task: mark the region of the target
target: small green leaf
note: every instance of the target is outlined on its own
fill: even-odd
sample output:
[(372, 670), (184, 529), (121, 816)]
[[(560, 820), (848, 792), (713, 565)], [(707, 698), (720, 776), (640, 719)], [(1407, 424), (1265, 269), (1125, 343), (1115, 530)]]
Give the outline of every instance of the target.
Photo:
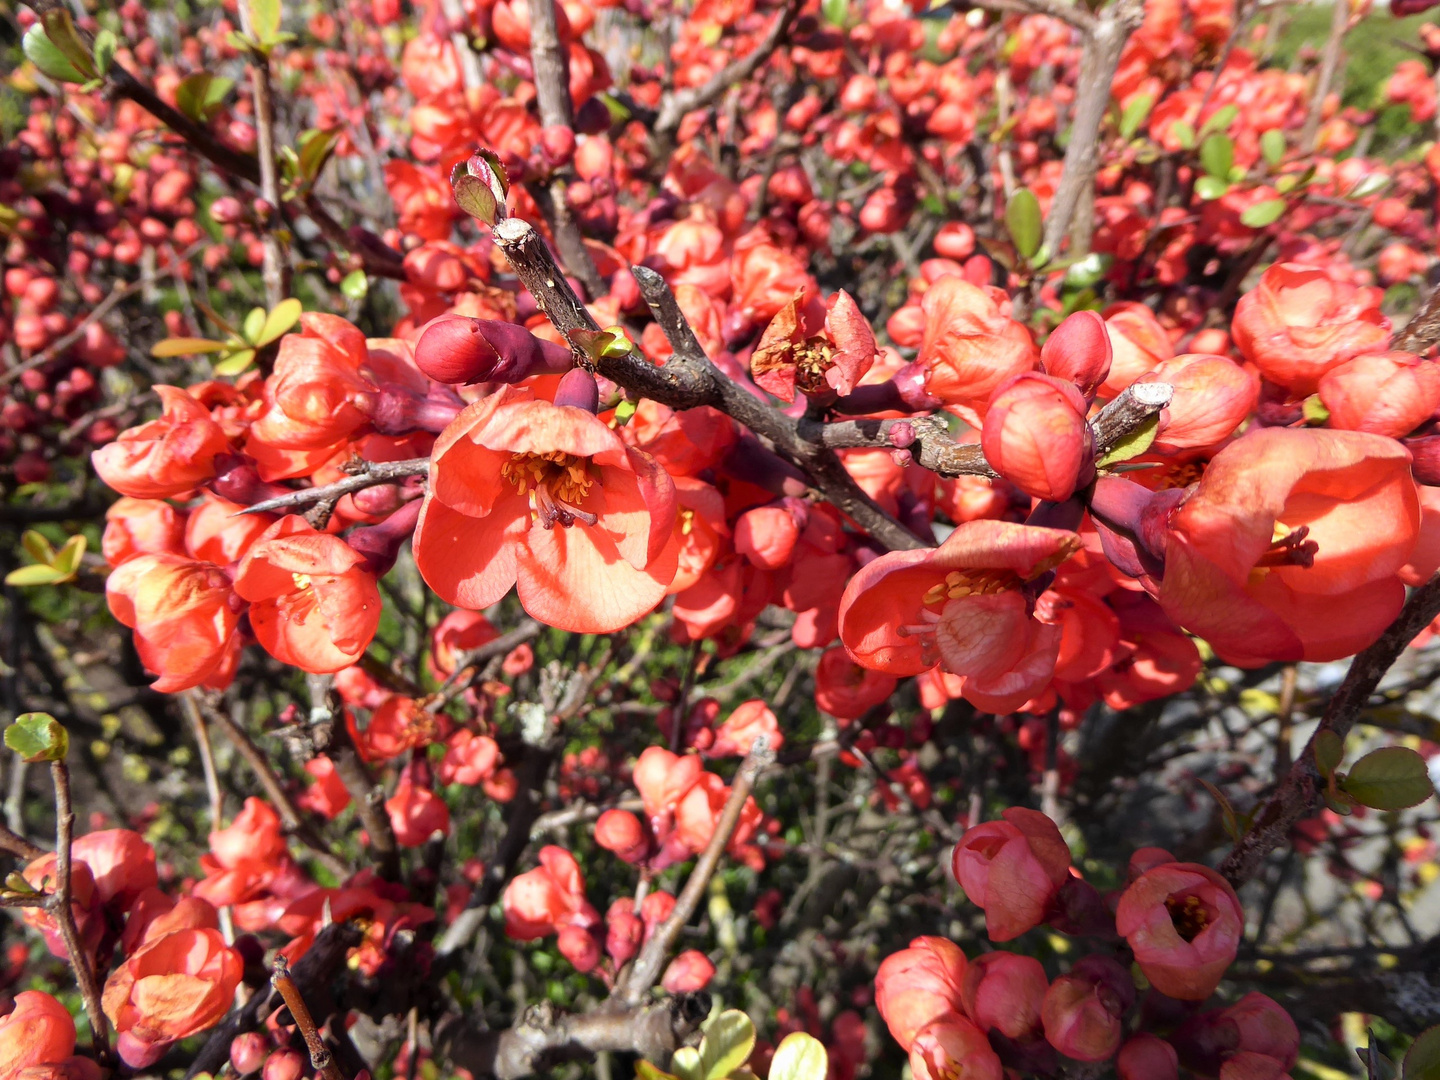
[(1349, 198), (1361, 199), (1377, 193), (1385, 189), (1390, 184), (1390, 178), (1379, 172), (1375, 172), (1362, 177), (1348, 193)]
[(3, 741), (7, 747), (21, 756), (26, 763), (46, 762), (63, 760), (68, 752), (68, 734), (65, 728), (49, 714), (40, 712), (21, 714), (5, 732)]
[(85, 79), (93, 79), (97, 74), (91, 51), (77, 32), (73, 18), (65, 7), (58, 6), (46, 9), (41, 18), (46, 37)]
[(1195, 184), (1195, 192), (1203, 199), (1208, 201), (1223, 197), (1230, 190), (1227, 181), (1214, 176), (1207, 175), (1199, 178)]
[(234, 353), (214, 365), (213, 370), (216, 375), (229, 377), (241, 373), (254, 361), (256, 351), (252, 348), (245, 348)]
[(637, 403), (623, 398), (614, 409), (613, 414), (614, 420), (613, 427), (622, 427), (634, 416), (637, 410)]
[(1227, 179), (1233, 163), (1233, 143), (1227, 135), (1217, 132), (1208, 136), (1201, 145), (1200, 152), (1201, 163), (1207, 173), (1214, 177)]
[(1067, 269), (1064, 280), (1064, 287), (1077, 289), (1092, 288), (1102, 281), (1114, 262), (1114, 256), (1107, 254), (1093, 252), (1071, 264)]
[(1399, 810), (1420, 804), (1436, 793), (1425, 760), (1415, 751), (1399, 746), (1390, 746), (1375, 750), (1358, 760), (1340, 783), (1342, 790), (1362, 805), (1381, 810)]
[(301, 177), (306, 183), (313, 183), (325, 165), (341, 135), (339, 128), (326, 131), (311, 129), (300, 136), (299, 147), (298, 165)]
[(1440, 1024), (1428, 1029), (1415, 1038), (1403, 1061), (1402, 1072), (1402, 1080), (1440, 1080)]
[(4, 881), (4, 891), (13, 894), (27, 896), (37, 896), (41, 893), (36, 889), (24, 878), (22, 874), (17, 871), (8, 874)]
[(1288, 204), (1284, 199), (1276, 198), (1253, 204), (1245, 209), (1240, 216), (1241, 223), (1251, 228), (1263, 228), (1277, 221), (1287, 208)]
[(181, 112), (191, 119), (206, 124), (221, 108), (224, 100), (234, 85), (234, 80), (214, 75), (207, 71), (199, 71), (186, 76), (176, 87), (176, 103)]
[(1261, 134), (1260, 141), (1260, 147), (1265, 160), (1272, 168), (1277, 166), (1283, 161), (1286, 151), (1286, 141), (1283, 132), (1278, 129), (1270, 129)]
[(1159, 415), (1155, 414), (1146, 419), (1141, 425), (1126, 435), (1107, 453), (1095, 461), (1097, 468), (1104, 468), (1117, 463), (1128, 461), (1145, 453), (1154, 442), (1158, 429)]
[(368, 293), (368, 278), (363, 270), (357, 269), (346, 275), (339, 284), (340, 291), (346, 298), (356, 302), (363, 301)]
[(1154, 97), (1145, 93), (1137, 96), (1127, 105), (1122, 114), (1119, 125), (1119, 132), (1122, 138), (1128, 141), (1133, 138), (1149, 115), (1154, 105)]
[(22, 42), (23, 54), (45, 75), (60, 82), (83, 83), (87, 78), (47, 36), (44, 27), (39, 23), (34, 23), (26, 33)]
[(849, 0), (822, 0), (821, 10), (824, 20), (834, 26), (843, 28), (848, 20)]
[(1028, 260), (1038, 252), (1041, 243), (1043, 219), (1037, 197), (1028, 189), (1018, 189), (1010, 198), (1005, 209), (1005, 222), (1013, 243), (1021, 256)]
[(152, 346), (151, 355), (156, 358), (169, 358), (177, 356), (226, 351), (231, 347), (225, 343), (203, 338), (182, 337), (164, 339)]
[(61, 584), (73, 577), (73, 574), (67, 574), (47, 564), (37, 563), (16, 568), (8, 573), (4, 580), (5, 584), (18, 587), (44, 586)]
[(36, 562), (49, 566), (55, 559), (55, 550), (49, 539), (37, 530), (27, 530), (22, 536), (21, 541), (22, 547)]
[(457, 205), (468, 215), (489, 225), (496, 224), (498, 201), (486, 183), (479, 178), (464, 173), (452, 180), (452, 188)]
[(267, 319), (267, 313), (263, 307), (253, 307), (247, 314), (241, 324), (241, 335), (246, 343), (253, 345), (258, 344), (258, 339)]
[(279, 31), (281, 19), (281, 7), (280, 0), (241, 0), (249, 6), (251, 30), (262, 47), (274, 44)]
[(1327, 778), (1333, 774), (1343, 760), (1344, 748), (1343, 739), (1334, 731), (1327, 728), (1316, 733), (1313, 750), (1317, 768), (1322, 775)]
[(1218, 109), (1211, 117), (1204, 122), (1200, 130), (1200, 136), (1204, 136), (1214, 132), (1226, 132), (1238, 115), (1239, 111), (1237, 106), (1231, 104)]
[(828, 1056), (824, 1045), (805, 1032), (794, 1032), (786, 1037), (776, 1050), (769, 1069), (768, 1080), (825, 1080), (828, 1072)]
[(1182, 148), (1188, 150), (1193, 148), (1196, 143), (1196, 134), (1192, 125), (1184, 121), (1177, 121), (1170, 129)]
[(688, 1046), (677, 1049), (673, 1056), (671, 1066), (679, 1080), (704, 1080), (704, 1072), (700, 1056), (700, 1052), (697, 1048)]
[(113, 61), (114, 55), (118, 48), (118, 40), (115, 34), (107, 28), (102, 28), (96, 35), (94, 41), (94, 62), (98, 75), (103, 76), (107, 74)]
[(55, 569), (71, 577), (75, 575), (79, 568), (87, 547), (87, 539), (82, 533), (70, 537), (58, 552), (52, 564)]
[(747, 1014), (742, 1011), (732, 1009), (720, 1013), (706, 1028), (701, 1047), (702, 1080), (724, 1080), (748, 1061), (756, 1040), (755, 1028)]
[(299, 319), (303, 311), (302, 303), (296, 298), (287, 298), (275, 307), (265, 318), (257, 334), (250, 340), (257, 348), (270, 344), (292, 328)]

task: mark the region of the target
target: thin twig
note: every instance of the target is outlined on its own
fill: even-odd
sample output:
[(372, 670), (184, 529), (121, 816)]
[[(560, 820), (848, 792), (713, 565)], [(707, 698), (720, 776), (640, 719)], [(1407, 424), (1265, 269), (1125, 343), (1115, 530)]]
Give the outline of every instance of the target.
[[(210, 827), (212, 831), (222, 830), (224, 822), (224, 794), (220, 787), (214, 761), (213, 750), (205, 722), (194, 691), (181, 693), (181, 705), (194, 735), (199, 753), (208, 796), (210, 816)], [(219, 908), (219, 918), (221, 930), (227, 944), (233, 944), (235, 938), (232, 912), (229, 904)]]
[(345, 1080), (322, 1037), (299, 989), (290, 975), (287, 962), (283, 954), (277, 953), (273, 963), (271, 979), (272, 986), (280, 993), (306, 1044), (312, 1066), (321, 1080)]
[(366, 462), (353, 474), (331, 484), (297, 490), (290, 494), (261, 501), (236, 512), (236, 516), (244, 514), (287, 512), (299, 507), (334, 501), (347, 494), (407, 477), (428, 475), (430, 459), (425, 457), (388, 462)]
[(766, 738), (762, 736), (755, 740), (734, 778), (729, 797), (716, 823), (715, 830), (685, 884), (670, 915), (657, 929), (643, 947), (628, 975), (612, 994), (612, 1001), (631, 1007), (638, 1005), (659, 979), (669, 954), (684, 927), (696, 910), (740, 820), (741, 814), (757, 778), (776, 758)]
[[(281, 210), (281, 203), (275, 154), (274, 113), (269, 54), (253, 47), (248, 58), (251, 77), (257, 139), (257, 150), (261, 196), (268, 205), (268, 219), (262, 223), (261, 234), (263, 251), (262, 278), (265, 290), (267, 307), (273, 310), (288, 294), (288, 267), (284, 264), (282, 248), (276, 231)], [(250, 0), (240, 0), (238, 7), (241, 31), (252, 39), (255, 35)]]
[(1332, 7), (1332, 19), (1329, 33), (1322, 56), (1321, 64), (1306, 120), (1300, 136), (1299, 146), (1302, 152), (1307, 154), (1312, 153), (1323, 115), (1324, 106), (1340, 63), (1343, 40), (1349, 25), (1350, 13), (1349, 4), (1337, 1)]

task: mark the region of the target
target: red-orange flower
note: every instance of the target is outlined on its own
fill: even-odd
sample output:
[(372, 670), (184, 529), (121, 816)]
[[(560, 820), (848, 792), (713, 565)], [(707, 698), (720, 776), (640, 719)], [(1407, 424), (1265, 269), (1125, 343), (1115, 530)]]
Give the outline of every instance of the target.
[(926, 368), (925, 390), (949, 403), (982, 410), (997, 386), (1008, 377), (1034, 368), (1039, 356), (1028, 329), (1008, 315), (1008, 298), (1000, 289), (983, 289), (958, 276), (945, 276), (933, 283), (920, 301), (925, 315), (924, 335), (918, 359)]
[(229, 450), (228, 440), (207, 409), (181, 388), (159, 384), (153, 388), (162, 401), (162, 417), (121, 433), (115, 441), (92, 453), (92, 463), (99, 478), (121, 494), (141, 499), (163, 499), (182, 494), (215, 475), (214, 457)]
[(1183, 1000), (1203, 1001), (1211, 995), (1236, 955), (1244, 929), (1244, 913), (1231, 885), (1216, 872), (1203, 865), (1171, 862), (1146, 871), (1125, 890), (1116, 911), (1116, 930), (1127, 939), (1143, 972), (1155, 988), (1166, 995)]
[(106, 586), (108, 607), (118, 621), (134, 630), (135, 647), (144, 666), (160, 675), (152, 687), (161, 692), (173, 692), (212, 682), (225, 674), (226, 663), (239, 648), (235, 632), (243, 605), (237, 598), (229, 577), (220, 567), (172, 553), (140, 555), (123, 563), (110, 574)]
[(911, 941), (909, 947), (889, 956), (881, 964), (875, 977), (875, 1004), (893, 1036), (907, 1053), (917, 1034), (933, 1021), (964, 1012), (962, 985), (966, 970), (966, 958), (961, 949), (949, 940), (938, 937), (920, 937)]
[(138, 555), (163, 552), (178, 553), (184, 551), (185, 520), (169, 503), (159, 500), (137, 499), (126, 496), (116, 501), (106, 512), (106, 526), (102, 537), (101, 550), (107, 562), (114, 567)]
[(250, 428), (250, 438), (271, 447), (292, 450), (307, 450), (331, 446), (345, 439), (367, 421), (367, 405), (376, 388), (359, 370), (369, 356), (364, 335), (344, 319), (321, 313), (307, 313), (301, 316), (301, 332), (282, 337), (273, 373), (265, 382), (265, 411)]
[(1270, 428), (1246, 435), (1218, 453), (1185, 503), (1170, 516), (1158, 599), (1173, 621), (1208, 641), (1229, 662), (1248, 666), (1275, 660), (1330, 660), (1348, 656), (1369, 644), (1397, 614), (1405, 597), (1399, 573), (1414, 547), (1419, 528), (1419, 505), (1407, 450), (1391, 439), (1357, 432)]
[(870, 368), (878, 352), (873, 332), (852, 297), (842, 290), (823, 303), (817, 295), (801, 290), (784, 305), (766, 328), (750, 360), (750, 372), (756, 384), (787, 403), (794, 400), (796, 389), (808, 395), (835, 393), (847, 396)]
[(1004, 811), (1002, 821), (985, 822), (968, 829), (952, 855), (952, 872), (970, 900), (985, 910), (987, 934), (993, 942), (1009, 941), (1044, 921), (1049, 905), (1069, 876), (1071, 854), (1053, 821), (1043, 813), (1014, 806)]
[(290, 514), (270, 527), (253, 545), (241, 563), (235, 579), (235, 592), (251, 602), (250, 617), (252, 628), (261, 645), (277, 659), (311, 673), (331, 673), (353, 663), (365, 652), (378, 626), (382, 602), (373, 576), (362, 568), (363, 557), (338, 538), (318, 532), (301, 517)]
[(609, 633), (627, 625), (660, 602), (676, 570), (677, 548), (670, 542), (675, 522), (675, 487), (666, 472), (645, 453), (625, 446), (611, 429), (586, 409), (536, 399), (530, 391), (507, 386), (467, 408), (438, 438), (433, 451), (431, 482), (414, 536), (415, 560), (426, 581), (445, 601), (476, 610), (499, 601), (514, 585), (526, 612), (550, 625), (581, 633)]
[(212, 929), (183, 929), (158, 938), (131, 957), (110, 975), (103, 992), (103, 1009), (119, 1035), (118, 1048), (122, 1060), (138, 1070), (156, 1062), (170, 1043), (212, 1027), (228, 1011), (245, 965), (239, 953), (226, 945), (219, 931)]
[(15, 1080), (23, 1070), (33, 1067), (61, 1063), (73, 1053), (76, 1033), (74, 1022), (68, 1010), (55, 998), (41, 991), (27, 990), (15, 995), (13, 1011), (0, 1019), (0, 1080)]

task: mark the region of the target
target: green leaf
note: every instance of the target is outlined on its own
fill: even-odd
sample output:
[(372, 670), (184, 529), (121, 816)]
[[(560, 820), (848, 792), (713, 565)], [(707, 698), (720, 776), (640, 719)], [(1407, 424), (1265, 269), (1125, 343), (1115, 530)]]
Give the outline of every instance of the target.
[(73, 577), (73, 574), (67, 574), (48, 564), (38, 563), (15, 568), (4, 577), (4, 584), (20, 587), (44, 586), (61, 584)]
[(828, 1056), (824, 1046), (818, 1040), (804, 1032), (793, 1032), (782, 1041), (774, 1054), (768, 1074), (768, 1080), (825, 1080), (828, 1070)]
[(355, 302), (363, 301), (368, 293), (368, 278), (363, 270), (357, 269), (346, 275), (339, 284), (340, 292), (347, 298)]
[(834, 26), (844, 27), (848, 20), (849, 0), (822, 0), (821, 10), (824, 20)]
[(302, 134), (299, 141), (300, 147), (298, 162), (301, 177), (307, 183), (313, 183), (328, 160), (341, 133), (339, 128), (325, 131), (312, 129)]
[(1158, 429), (1159, 413), (1149, 417), (1138, 427), (1124, 436), (1111, 450), (1094, 462), (1098, 468), (1103, 468), (1138, 457), (1146, 452), (1154, 442)]
[(1245, 209), (1240, 216), (1241, 223), (1251, 228), (1263, 228), (1277, 221), (1287, 208), (1288, 204), (1284, 199), (1276, 198), (1253, 204)]
[(1207, 175), (1199, 178), (1195, 184), (1195, 193), (1205, 200), (1214, 200), (1223, 196), (1229, 191), (1229, 184), (1223, 179), (1213, 176)]
[(227, 343), (202, 338), (183, 337), (163, 339), (152, 346), (151, 355), (156, 358), (168, 358), (177, 356), (226, 351), (231, 347)]
[(1213, 132), (1226, 132), (1238, 115), (1239, 111), (1237, 106), (1231, 104), (1218, 109), (1210, 118), (1205, 121), (1200, 130), (1200, 134), (1202, 137)]
[(56, 48), (85, 79), (93, 79), (97, 73), (90, 49), (79, 35), (69, 10), (62, 6), (47, 9), (42, 15), (41, 21), (45, 28), (46, 37)]
[(648, 1061), (642, 1059), (636, 1063), (636, 1069), (635, 1073), (637, 1080), (680, 1080), (672, 1074), (663, 1071)]
[(1412, 1044), (1403, 1061), (1402, 1072), (1402, 1080), (1440, 1080), (1440, 1024), (1428, 1029), (1419, 1035)]
[(4, 890), (8, 893), (27, 896), (40, 896), (40, 891), (36, 889), (18, 872), (10, 872), (4, 880)]
[(637, 403), (627, 399), (622, 399), (615, 408), (613, 414), (615, 427), (622, 427), (634, 416), (637, 410)]
[(1317, 393), (1306, 398), (1302, 404), (1302, 414), (1306, 423), (1312, 426), (1322, 426), (1327, 422), (1330, 416), (1330, 412)]
[(1028, 260), (1038, 252), (1041, 243), (1043, 219), (1037, 197), (1029, 189), (1018, 189), (1010, 198), (1005, 209), (1005, 222), (1013, 243), (1021, 256)]
[(22, 548), (37, 562), (49, 566), (55, 559), (55, 550), (49, 539), (37, 530), (27, 530), (22, 536), (21, 540)]
[(1335, 732), (1327, 728), (1318, 732), (1315, 738), (1313, 750), (1317, 768), (1322, 775), (1327, 778), (1333, 774), (1343, 760), (1344, 748), (1343, 739)]
[(280, 0), (241, 0), (248, 4), (252, 32), (262, 47), (274, 44), (279, 31), (281, 19), (281, 7)]
[(1064, 287), (1081, 289), (1094, 287), (1102, 281), (1115, 261), (1112, 255), (1093, 252), (1071, 264), (1067, 269), (1064, 280)]
[(56, 81), (72, 83), (83, 83), (87, 78), (47, 36), (44, 27), (39, 23), (34, 23), (25, 35), (21, 44), (24, 54), (43, 74)]
[(1399, 810), (1420, 804), (1436, 793), (1425, 760), (1413, 750), (1398, 746), (1390, 746), (1375, 750), (1358, 760), (1340, 783), (1342, 790), (1363, 805), (1382, 810)]
[(478, 177), (464, 174), (452, 179), (452, 190), (457, 204), (466, 214), (489, 225), (494, 225), (497, 219), (497, 200), (487, 184)]
[(216, 375), (229, 377), (241, 373), (254, 361), (256, 351), (252, 348), (246, 348), (236, 352), (214, 365), (213, 370)]
[(241, 335), (246, 343), (253, 345), (258, 344), (258, 339), (268, 317), (264, 307), (254, 307), (248, 312), (241, 325)]
[(1265, 160), (1272, 167), (1276, 167), (1283, 161), (1286, 151), (1286, 141), (1283, 132), (1278, 129), (1271, 129), (1262, 133), (1260, 140), (1260, 147)]
[(108, 73), (118, 46), (118, 40), (115, 34), (107, 28), (102, 28), (96, 35), (94, 41), (94, 62), (98, 75), (103, 76)]
[(1192, 149), (1196, 143), (1196, 135), (1193, 126), (1184, 121), (1179, 121), (1172, 125), (1171, 131), (1184, 150)]
[(1206, 172), (1212, 176), (1223, 179), (1228, 177), (1233, 163), (1233, 144), (1229, 137), (1222, 133), (1214, 133), (1206, 137), (1200, 148), (1200, 161)]
[(215, 75), (205, 70), (187, 75), (176, 88), (176, 103), (181, 112), (191, 119), (205, 124), (220, 110), (226, 97), (234, 85), (234, 80)]
[(701, 1045), (702, 1080), (724, 1080), (748, 1061), (756, 1040), (755, 1028), (747, 1014), (742, 1011), (733, 1009), (722, 1012), (707, 1026)]
[(26, 763), (50, 762), (64, 760), (68, 750), (68, 734), (65, 728), (49, 714), (40, 712), (21, 714), (4, 733), (4, 742), (7, 747), (21, 756)]
[(1390, 178), (1381, 172), (1375, 172), (1362, 177), (1348, 193), (1348, 197), (1358, 199), (1364, 198), (1384, 190), (1390, 183)]
[(1119, 126), (1119, 132), (1122, 138), (1128, 141), (1133, 138), (1149, 115), (1154, 105), (1154, 98), (1146, 93), (1135, 97), (1126, 107), (1121, 116)]
[(299, 319), (303, 311), (302, 303), (296, 298), (288, 298), (277, 305), (265, 318), (257, 334), (250, 340), (257, 348), (270, 344), (292, 328)]
[(73, 577), (79, 568), (87, 547), (87, 539), (82, 533), (69, 537), (52, 562), (52, 566), (59, 571)]
[(672, 1059), (671, 1066), (679, 1080), (704, 1080), (704, 1073), (699, 1050), (694, 1047), (686, 1047), (676, 1049)]

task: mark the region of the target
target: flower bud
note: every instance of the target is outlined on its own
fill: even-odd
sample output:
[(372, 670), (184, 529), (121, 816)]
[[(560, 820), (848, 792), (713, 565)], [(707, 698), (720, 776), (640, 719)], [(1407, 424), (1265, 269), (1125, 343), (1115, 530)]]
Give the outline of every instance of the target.
[(997, 1030), (1010, 1039), (1023, 1043), (1037, 1034), (1041, 1027), (1041, 1007), (1049, 985), (1043, 967), (1036, 958), (1001, 951), (981, 955), (969, 962), (961, 988), (965, 1011), (984, 1033)]
[(245, 1032), (235, 1037), (230, 1044), (229, 1059), (232, 1067), (237, 1075), (244, 1076), (260, 1070), (265, 1063), (270, 1049), (270, 1041), (260, 1032)]
[(1114, 1055), (1120, 1044), (1123, 1031), (1121, 1020), (1134, 1000), (1134, 986), (1129, 976), (1117, 962), (1107, 957), (1093, 955), (1084, 958), (1067, 974), (1055, 980), (1046, 994), (1042, 1006), (1042, 1019), (1046, 1040), (1062, 1054), (1078, 1061), (1103, 1061)]
[(1244, 927), (1243, 911), (1231, 885), (1215, 871), (1198, 864), (1168, 863), (1146, 871), (1130, 885), (1120, 899), (1116, 912), (1116, 928), (1133, 949), (1137, 963), (1155, 988), (1166, 995), (1183, 1000), (1202, 1001), (1212, 993), (1236, 955)]
[(554, 404), (558, 406), (567, 406), (579, 408), (593, 414), (598, 410), (599, 392), (595, 376), (582, 368), (573, 368), (563, 375), (557, 387), (554, 398)]
[(289, 1047), (283, 1047), (272, 1052), (266, 1060), (263, 1069), (262, 1080), (300, 1080), (303, 1074), (305, 1061), (299, 1051)]
[(426, 783), (413, 782), (409, 769), (402, 776), (394, 794), (385, 804), (397, 842), (403, 847), (420, 847), (436, 832), (449, 833), (450, 818), (448, 808), (444, 800), (433, 792)]
[(737, 552), (745, 557), (756, 567), (763, 570), (778, 570), (790, 562), (799, 534), (797, 523), (789, 510), (781, 506), (770, 505), (757, 507), (742, 514), (736, 522), (734, 532), (734, 545)]
[(0, 1062), (4, 1062), (5, 1075), (17, 1075), (28, 1068), (61, 1063), (73, 1053), (76, 1033), (73, 1020), (69, 1012), (57, 999), (42, 991), (28, 990), (15, 995), (13, 1011), (0, 1018)]
[(428, 323), (419, 336), (414, 351), (415, 364), (434, 381), (450, 384), (485, 382), (517, 383), (535, 374), (566, 372), (573, 366), (573, 357), (568, 349), (537, 337), (525, 328), (513, 323), (446, 314)]
[(1086, 398), (1092, 397), (1099, 386), (1105, 382), (1111, 367), (1113, 348), (1103, 320), (1095, 311), (1083, 310), (1074, 313), (1058, 325), (1041, 349), (1041, 362), (1045, 372), (1056, 378), (1073, 382)]
[(1053, 821), (1039, 812), (1023, 808), (1010, 808), (1003, 812), (1004, 820), (983, 823), (968, 830), (953, 852), (951, 869), (970, 901), (985, 909), (987, 933), (993, 942), (1009, 941), (1044, 921), (1049, 904), (1069, 876), (1070, 852)]
[(908, 1051), (920, 1031), (935, 1020), (960, 1012), (964, 1008), (961, 988), (966, 969), (966, 959), (959, 947), (946, 939), (937, 937), (921, 937), (913, 940), (908, 948), (893, 954), (883, 961), (875, 977), (875, 1005), (901, 1048)]
[(975, 251), (975, 234), (973, 228), (964, 222), (948, 222), (939, 229), (933, 242), (936, 253), (941, 256), (962, 262), (970, 257)]
[(543, 129), (541, 133), (540, 146), (544, 163), (551, 169), (558, 169), (569, 163), (574, 156), (576, 147), (575, 133), (570, 127), (562, 125), (553, 125)]
[(715, 966), (704, 953), (691, 949), (681, 953), (668, 966), (662, 978), (662, 986), (668, 992), (673, 994), (698, 992), (706, 987), (715, 974)]
[(1058, 502), (1066, 499), (1093, 474), (1094, 437), (1085, 417), (1085, 401), (1074, 384), (1036, 372), (1024, 372), (1002, 383), (993, 393), (980, 438), (986, 458), (995, 470), (1031, 497)]
[(1213, 447), (1232, 434), (1255, 409), (1259, 398), (1259, 383), (1250, 372), (1222, 355), (1185, 354), (1166, 361), (1136, 383), (1165, 383), (1173, 388), (1171, 401), (1162, 412), (1153, 448), (1159, 453)]
[(617, 969), (629, 961), (638, 951), (644, 938), (645, 924), (634, 912), (634, 900), (629, 897), (622, 897), (614, 902), (607, 913), (605, 950), (614, 963)]
[(614, 853), (625, 862), (634, 864), (643, 861), (650, 851), (651, 841), (638, 817), (628, 811), (617, 809), (610, 809), (601, 814), (594, 827), (596, 841), (601, 847)]
[(1004, 1073), (999, 1059), (984, 1036), (976, 1026), (962, 1016), (950, 1014), (931, 1023), (918, 1033), (910, 1048), (910, 1063), (914, 1080), (1002, 1080)]
[(1408, 434), (1430, 417), (1440, 405), (1440, 369), (1435, 363), (1406, 352), (1392, 351), (1359, 356), (1327, 372), (1319, 381), (1319, 395), (1329, 414), (1328, 427), (1369, 432), (1395, 438)]
[(594, 969), (601, 957), (600, 945), (588, 928), (568, 924), (560, 929), (557, 942), (558, 951), (582, 974)]
[(1178, 1080), (1178, 1057), (1174, 1048), (1166, 1041), (1152, 1034), (1140, 1033), (1127, 1040), (1118, 1053), (1116, 1060), (1117, 1080)]

